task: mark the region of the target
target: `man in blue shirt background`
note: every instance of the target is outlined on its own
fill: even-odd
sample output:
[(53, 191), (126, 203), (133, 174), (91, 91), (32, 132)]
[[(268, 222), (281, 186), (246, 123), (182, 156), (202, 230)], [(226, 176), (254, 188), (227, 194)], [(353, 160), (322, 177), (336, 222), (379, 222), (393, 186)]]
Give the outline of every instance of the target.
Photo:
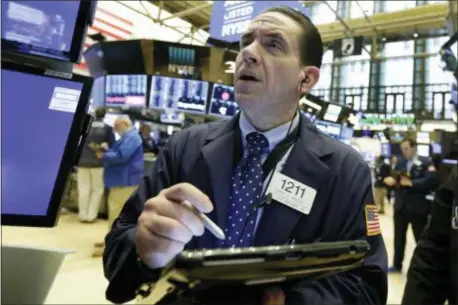
[[(115, 120), (114, 127), (114, 131), (120, 135), (120, 138), (111, 148), (105, 147), (105, 152), (98, 151), (96, 156), (104, 162), (104, 181), (105, 187), (109, 189), (108, 202), (108, 224), (110, 230), (114, 220), (119, 216), (125, 202), (137, 188), (141, 181), (144, 173), (144, 166), (142, 140), (137, 130), (132, 125), (130, 119), (126, 116), (120, 116)], [(101, 256), (103, 252), (103, 242), (99, 248), (94, 251), (93, 256)]]

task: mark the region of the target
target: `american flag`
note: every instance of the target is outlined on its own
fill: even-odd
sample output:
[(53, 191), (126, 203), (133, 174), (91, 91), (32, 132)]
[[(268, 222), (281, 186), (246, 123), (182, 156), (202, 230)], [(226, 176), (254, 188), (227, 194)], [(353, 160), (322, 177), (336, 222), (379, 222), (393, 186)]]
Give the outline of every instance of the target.
[(376, 206), (374, 205), (366, 205), (365, 210), (366, 221), (366, 225), (367, 235), (369, 236), (373, 236), (381, 234), (381, 232), (378, 214), (378, 210)]
[[(96, 11), (93, 26), (89, 27), (87, 32), (87, 36), (85, 40), (84, 49), (85, 50), (95, 42), (88, 36), (99, 33), (106, 37), (106, 41), (114, 41), (130, 39), (133, 34), (134, 23), (119, 14), (102, 7), (104, 3), (99, 1)], [(81, 63), (78, 65), (74, 65), (74, 72), (89, 75), (87, 65), (82, 57)]]

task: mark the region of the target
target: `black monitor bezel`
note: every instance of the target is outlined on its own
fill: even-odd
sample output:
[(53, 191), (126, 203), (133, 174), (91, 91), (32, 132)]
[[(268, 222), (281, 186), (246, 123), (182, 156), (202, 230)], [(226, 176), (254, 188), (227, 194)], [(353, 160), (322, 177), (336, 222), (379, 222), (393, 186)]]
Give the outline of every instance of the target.
[(61, 79), (82, 83), (83, 85), (78, 104), (75, 111), (73, 120), (60, 164), (46, 215), (40, 216), (28, 215), (6, 214), (2, 212), (1, 219), (2, 225), (7, 226), (46, 227), (53, 227), (56, 225), (60, 212), (61, 201), (69, 174), (74, 166), (80, 139), (84, 131), (83, 129), (88, 107), (93, 82), (93, 78), (75, 74), (65, 73), (61, 73), (62, 78), (57, 76), (58, 72), (32, 66), (22, 65), (15, 63), (2, 61), (2, 70), (8, 70), (52, 78)]
[(14, 52), (37, 58), (47, 58), (66, 62), (79, 63), (82, 55), (87, 29), (92, 17), (94, 8), (92, 0), (79, 0), (80, 3), (73, 33), (71, 45), (69, 51), (63, 52), (64, 54), (62, 58), (58, 57), (34, 54), (32, 54), (26, 51), (21, 51), (21, 46), (30, 46), (30, 45), (1, 38), (2, 44), (2, 52), (5, 51)]

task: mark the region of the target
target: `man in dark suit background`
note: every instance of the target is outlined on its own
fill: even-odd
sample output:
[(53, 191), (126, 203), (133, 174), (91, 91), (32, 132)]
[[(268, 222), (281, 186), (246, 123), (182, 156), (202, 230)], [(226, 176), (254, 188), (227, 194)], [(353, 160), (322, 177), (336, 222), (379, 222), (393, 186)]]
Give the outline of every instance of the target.
[[(385, 304), (387, 296), (387, 256), (377, 217), (372, 190), (370, 169), (355, 150), (318, 132), (315, 126), (297, 111), (299, 100), (317, 84), (323, 53), (323, 45), (317, 29), (309, 19), (299, 12), (286, 7), (274, 7), (260, 14), (241, 38), (241, 50), (237, 57), (234, 79), (236, 101), (240, 105), (241, 113), (228, 122), (223, 121), (190, 127), (172, 136), (160, 153), (153, 169), (144, 179), (136, 193), (130, 198), (107, 236), (104, 257), (104, 272), (110, 282), (106, 294), (109, 300), (116, 303), (126, 302), (134, 298), (136, 290), (144, 283), (157, 281), (163, 268), (180, 252), (193, 249), (241, 246), (285, 245), (290, 240), (301, 243), (363, 239), (370, 243), (371, 251), (363, 266), (355, 270), (323, 278), (312, 282), (298, 281), (278, 286), (276, 297), (266, 299), (264, 291), (255, 287), (242, 290), (220, 289), (191, 296), (202, 304), (332, 304)], [(314, 197), (299, 202), (310, 209), (301, 212), (291, 208), (287, 203), (274, 200), (265, 207), (254, 209), (262, 199), (263, 189), (281, 187), (259, 179), (266, 174), (279, 175), (279, 172), (299, 186), (317, 191)], [(184, 199), (213, 219), (228, 235), (222, 243), (206, 230), (195, 214), (180, 204)], [(271, 170), (264, 173), (261, 169), (278, 148), (283, 150), (282, 156), (275, 161)], [(239, 221), (248, 223), (249, 230), (233, 231)], [(170, 304), (187, 304), (191, 302), (180, 296)], [(252, 178), (240, 183), (248, 174)], [(246, 202), (245, 197), (254, 198)]]
[(394, 272), (401, 272), (404, 255), (408, 225), (411, 224), (415, 239), (417, 242), (426, 225), (431, 206), (431, 201), (426, 197), (439, 186), (439, 181), (435, 167), (429, 159), (417, 156), (417, 145), (416, 141), (410, 138), (405, 138), (401, 144), (401, 148), (404, 158), (398, 162), (392, 175), (384, 179), (385, 184), (391, 187), (395, 187), (394, 222), (394, 258), (393, 265), (389, 271)]

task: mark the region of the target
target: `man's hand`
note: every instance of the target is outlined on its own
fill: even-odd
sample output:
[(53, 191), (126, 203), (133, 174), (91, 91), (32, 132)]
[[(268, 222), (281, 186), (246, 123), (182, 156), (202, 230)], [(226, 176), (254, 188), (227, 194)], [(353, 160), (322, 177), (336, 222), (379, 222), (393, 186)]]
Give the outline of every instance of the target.
[(407, 178), (409, 177), (401, 176), (400, 183), (401, 186), (406, 187), (412, 187), (412, 183), (411, 179)]
[(202, 213), (207, 213), (213, 211), (213, 206), (208, 197), (194, 186), (187, 183), (180, 183), (162, 191), (155, 197), (149, 200), (145, 203), (144, 210), (138, 219), (138, 223), (135, 241), (139, 258), (148, 266), (153, 269), (164, 267), (178, 254), (183, 251), (186, 244), (191, 240), (193, 236), (201, 236), (204, 232), (204, 226), (202, 222), (195, 213), (182, 205), (181, 202), (187, 200)]
[(396, 184), (396, 180), (392, 177), (390, 176), (385, 178), (384, 177), (383, 183), (386, 185), (391, 187), (395, 185)]
[(96, 151), (96, 155), (97, 159), (101, 160), (103, 157), (103, 152), (99, 151)]
[(100, 147), (104, 150), (109, 150), (109, 146), (107, 142), (104, 142), (100, 144)]

